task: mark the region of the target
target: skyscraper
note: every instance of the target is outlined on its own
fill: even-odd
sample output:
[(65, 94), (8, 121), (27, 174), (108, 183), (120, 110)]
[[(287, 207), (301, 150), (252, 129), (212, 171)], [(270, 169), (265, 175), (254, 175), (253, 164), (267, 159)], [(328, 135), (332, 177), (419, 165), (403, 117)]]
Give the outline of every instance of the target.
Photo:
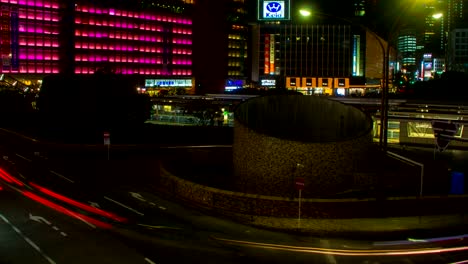
[(245, 68), (248, 53), (248, 25), (247, 0), (196, 0), (194, 5), (195, 9), (193, 17), (194, 19), (194, 74), (196, 81), (197, 93), (203, 94), (210, 93), (222, 93), (226, 88), (241, 88), (246, 82), (248, 72)]

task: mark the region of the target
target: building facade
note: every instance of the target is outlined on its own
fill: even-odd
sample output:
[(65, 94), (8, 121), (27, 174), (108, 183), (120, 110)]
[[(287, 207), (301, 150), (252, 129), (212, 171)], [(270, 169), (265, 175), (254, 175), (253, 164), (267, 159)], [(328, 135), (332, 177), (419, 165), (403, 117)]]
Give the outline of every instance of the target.
[(1, 74), (33, 88), (40, 86), (40, 82), (44, 76), (52, 74), (92, 74), (99, 70), (111, 71), (116, 73), (138, 75), (145, 79), (145, 85), (140, 89), (149, 90), (162, 87), (178, 87), (188, 89), (193, 88), (192, 55), (192, 34), (193, 29), (191, 17), (173, 6), (169, 9), (165, 8), (142, 8), (144, 1), (125, 6), (119, 5), (119, 1), (113, 3), (94, 3), (89, 1), (29, 0), (0, 0), (2, 25), (0, 48), (2, 60)]
[[(284, 10), (295, 10), (295, 12), (269, 15), (275, 9), (268, 6), (272, 1), (259, 1), (258, 6), (258, 16), (257, 23), (253, 26), (252, 43), (253, 54), (252, 65), (252, 80), (257, 82), (262, 89), (279, 88), (292, 89), (308, 95), (317, 94), (340, 95), (360, 94), (364, 93), (369, 89), (380, 89), (382, 83), (387, 42), (364, 25), (365, 11), (371, 3), (364, 1), (355, 1), (353, 12), (340, 16), (335, 14), (321, 13), (312, 11), (311, 17), (304, 17), (299, 14), (298, 10), (307, 15), (307, 10), (300, 9), (301, 5), (295, 7), (288, 1), (279, 1), (285, 5)], [(396, 58), (391, 51), (391, 59)]]

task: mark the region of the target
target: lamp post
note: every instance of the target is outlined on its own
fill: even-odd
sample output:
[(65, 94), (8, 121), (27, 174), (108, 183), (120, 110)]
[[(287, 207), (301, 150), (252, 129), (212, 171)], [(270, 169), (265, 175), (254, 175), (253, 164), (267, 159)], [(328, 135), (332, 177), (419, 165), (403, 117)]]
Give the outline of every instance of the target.
[[(382, 66), (383, 71), (382, 74), (381, 99), (380, 116), (379, 145), (383, 152), (387, 152), (388, 138), (388, 119), (389, 103), (390, 61), (390, 50), (394, 43), (395, 32), (397, 31), (400, 25), (401, 19), (406, 13), (406, 11), (413, 5), (407, 5), (395, 18), (390, 26), (386, 40), (387, 42), (385, 46), (381, 39), (377, 34), (361, 23), (357, 23), (346, 18), (319, 12), (313, 12), (321, 16), (330, 17), (348, 23), (352, 25), (356, 25), (373, 35), (373, 36), (378, 42), (382, 50), (383, 59)], [(307, 17), (312, 15), (312, 11), (306, 9), (299, 10), (300, 16)], [(442, 16), (438, 14), (433, 16), (436, 20)]]
[[(314, 12), (314, 14), (339, 20), (352, 25), (357, 25), (367, 33), (368, 32), (377, 40), (382, 51), (382, 58), (383, 56), (382, 67), (383, 70), (382, 75), (381, 98), (380, 119), (380, 123), (379, 144), (382, 150), (386, 152), (387, 144), (387, 131), (388, 109), (388, 93), (389, 85), (388, 87), (389, 77), (389, 68), (390, 60), (389, 62), (390, 46), (388, 42), (386, 47), (380, 38), (377, 34), (361, 23), (357, 23), (346, 18), (341, 17), (329, 14), (318, 12)], [(308, 17), (312, 15), (312, 11), (305, 9), (300, 9), (299, 14), (304, 17)]]

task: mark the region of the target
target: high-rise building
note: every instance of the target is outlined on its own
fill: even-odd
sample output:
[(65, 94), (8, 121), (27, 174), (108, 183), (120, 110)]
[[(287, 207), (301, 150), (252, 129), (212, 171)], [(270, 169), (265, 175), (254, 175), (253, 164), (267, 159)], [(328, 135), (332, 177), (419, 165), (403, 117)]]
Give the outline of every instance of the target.
[(194, 4), (195, 8), (194, 16), (194, 75), (196, 80), (197, 92), (201, 94), (210, 93), (219, 93), (223, 92), (227, 89), (232, 89), (241, 88), (246, 85), (249, 74), (249, 70), (246, 68), (249, 51), (248, 49), (249, 37), (248, 15), (247, 0), (196, 0)]
[[(337, 5), (325, 4), (321, 2), (323, 9), (315, 9), (301, 2), (284, 1), (285, 6), (280, 8), (275, 4), (270, 5), (270, 1), (259, 1), (258, 20), (253, 27), (252, 47), (253, 51), (252, 76), (253, 81), (257, 81), (262, 88), (284, 88), (293, 89), (306, 94), (325, 94), (344, 95), (363, 92), (365, 88), (380, 88), (382, 83), (387, 42), (376, 33), (367, 27), (364, 19), (368, 15), (364, 13), (371, 7), (375, 8), (374, 1), (347, 1), (351, 8), (347, 9), (338, 9)], [(283, 13), (277, 10), (290, 10)], [(394, 53), (390, 52), (393, 60)], [(339, 1), (329, 1), (335, 3)]]
[(454, 71), (464, 72), (468, 72), (468, 27), (466, 28), (461, 28), (453, 29), (449, 36), (448, 55), (449, 53), (449, 70)]
[(2, 58), (0, 72), (31, 86), (40, 81), (45, 75), (56, 74), (92, 74), (98, 70), (103, 69), (118, 73), (136, 75), (146, 79), (144, 88), (173, 87), (192, 88), (192, 19), (186, 10), (188, 4), (181, 1), (100, 1), (78, 0), (74, 1), (62, 0), (0, 0), (2, 26), (1, 30), (0, 51)]

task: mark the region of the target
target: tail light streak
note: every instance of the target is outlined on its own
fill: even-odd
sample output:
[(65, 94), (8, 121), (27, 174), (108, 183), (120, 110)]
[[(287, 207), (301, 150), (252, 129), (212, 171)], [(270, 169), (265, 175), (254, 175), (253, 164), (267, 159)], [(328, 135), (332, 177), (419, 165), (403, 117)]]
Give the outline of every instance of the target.
[(12, 176), (7, 172), (0, 168), (0, 177), (8, 183), (13, 183), (19, 186), (24, 186), (24, 183)]
[(109, 212), (107, 212), (101, 209), (97, 208), (91, 206), (74, 200), (57, 193), (54, 192), (46, 188), (40, 186), (34, 183), (30, 182), (29, 184), (35, 188), (43, 193), (59, 200), (67, 203), (92, 213), (120, 222), (125, 222), (128, 220), (124, 218)]
[(69, 210), (44, 198), (41, 197), (33, 193), (28, 191), (24, 191), (23, 194), (24, 195), (29, 198), (33, 200), (51, 208), (66, 215), (70, 216), (82, 221), (88, 225), (94, 228), (98, 227), (106, 229), (108, 229), (112, 228), (112, 225), (95, 219), (88, 216), (77, 213)]

